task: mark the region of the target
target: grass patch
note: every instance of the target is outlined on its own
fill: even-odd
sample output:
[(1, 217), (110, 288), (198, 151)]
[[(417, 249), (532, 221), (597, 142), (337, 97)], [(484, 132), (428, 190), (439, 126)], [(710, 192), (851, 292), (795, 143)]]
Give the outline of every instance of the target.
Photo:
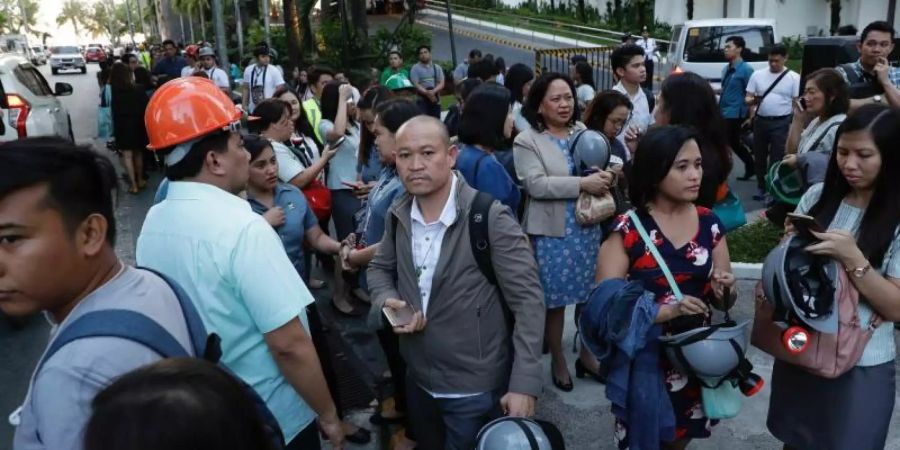
[(442, 111), (448, 110), (450, 106), (456, 103), (456, 100), (454, 95), (443, 95), (440, 100), (441, 108)]
[(762, 263), (767, 255), (780, 241), (784, 231), (776, 227), (767, 220), (759, 220), (741, 227), (727, 235), (727, 240), (732, 262)]

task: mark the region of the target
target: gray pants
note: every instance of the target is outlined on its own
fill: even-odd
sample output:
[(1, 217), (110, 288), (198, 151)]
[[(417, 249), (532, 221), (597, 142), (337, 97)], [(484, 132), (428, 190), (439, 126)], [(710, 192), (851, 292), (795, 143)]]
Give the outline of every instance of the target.
[(772, 119), (757, 117), (754, 123), (753, 136), (754, 169), (757, 180), (758, 189), (765, 190), (765, 177), (771, 164), (783, 159), (785, 146), (791, 122), (791, 115), (780, 118)]
[(434, 398), (420, 387), (411, 377), (406, 377), (408, 419), (415, 434), (418, 447), (424, 450), (469, 450), (475, 448), (477, 434), (486, 423), (503, 415), (498, 403), (504, 392), (497, 390), (470, 397), (458, 398)]

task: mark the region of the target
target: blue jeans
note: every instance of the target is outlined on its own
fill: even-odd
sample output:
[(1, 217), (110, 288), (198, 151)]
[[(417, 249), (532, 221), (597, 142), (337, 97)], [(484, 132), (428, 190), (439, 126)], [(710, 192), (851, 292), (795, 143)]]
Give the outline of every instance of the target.
[(454, 399), (442, 398), (434, 398), (409, 377), (406, 382), (407, 396), (407, 418), (416, 438), (419, 450), (470, 450), (475, 448), (477, 435), (481, 428), (490, 421), (502, 415), (499, 402), (506, 389), (501, 389), (474, 396)]

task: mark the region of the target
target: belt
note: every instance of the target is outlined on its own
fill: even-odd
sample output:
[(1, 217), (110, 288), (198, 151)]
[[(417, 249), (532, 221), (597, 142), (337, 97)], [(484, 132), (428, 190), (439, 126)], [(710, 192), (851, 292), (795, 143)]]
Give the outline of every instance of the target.
[(786, 114), (788, 115), (776, 116), (762, 116), (756, 115), (756, 119), (760, 120), (769, 121), (776, 121), (791, 118), (793, 114)]

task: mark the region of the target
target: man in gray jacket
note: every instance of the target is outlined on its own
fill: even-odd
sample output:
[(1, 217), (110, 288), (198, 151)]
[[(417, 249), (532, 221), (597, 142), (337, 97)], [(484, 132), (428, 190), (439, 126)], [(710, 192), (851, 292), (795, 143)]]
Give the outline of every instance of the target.
[(396, 201), (388, 214), (385, 236), (368, 270), (368, 282), (377, 310), (386, 307), (397, 315), (406, 308), (412, 308), (412, 315), (394, 323), (394, 331), (400, 335), (400, 348), (408, 366), (407, 384), (408, 418), (421, 449), (474, 449), (478, 429), (490, 420), (502, 414), (527, 417), (534, 414), (535, 401), (542, 388), (540, 353), (544, 319), (543, 295), (532, 250), (510, 209), (495, 200), (488, 213), (490, 252), (496, 279), (495, 285), (480, 271), (470, 245), (469, 214), (477, 192), (452, 170), (458, 153), (441, 121), (421, 115), (407, 122), (397, 131), (396, 167), (408, 194)]

